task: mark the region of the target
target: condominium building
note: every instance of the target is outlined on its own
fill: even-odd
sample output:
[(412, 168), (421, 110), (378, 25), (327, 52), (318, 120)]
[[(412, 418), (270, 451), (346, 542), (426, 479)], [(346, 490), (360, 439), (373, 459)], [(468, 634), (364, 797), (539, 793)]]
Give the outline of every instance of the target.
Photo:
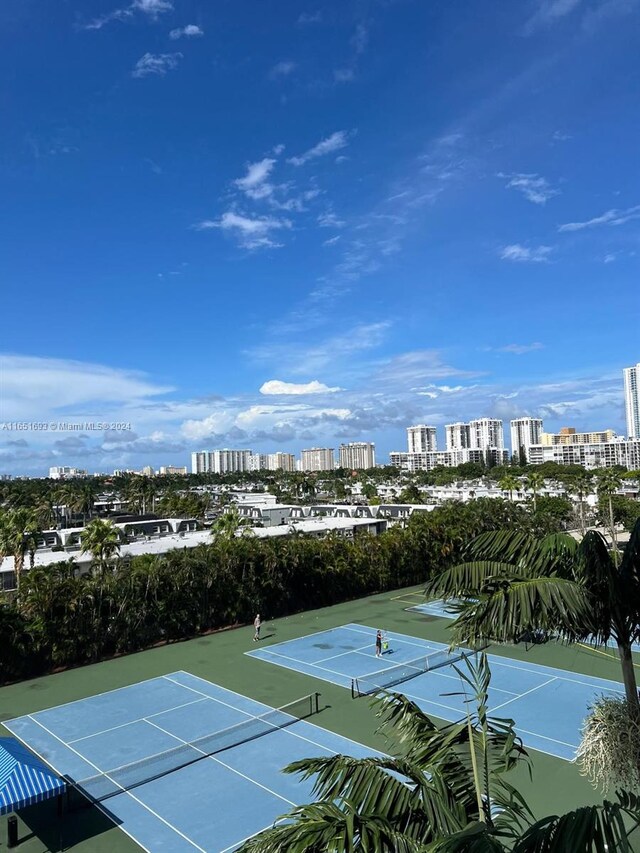
[(511, 450), (513, 454), (523, 453), (526, 460), (529, 446), (541, 443), (541, 437), (543, 426), (542, 419), (527, 417), (515, 419), (510, 421), (511, 446)]
[(437, 451), (437, 436), (435, 427), (422, 424), (407, 427), (408, 453), (419, 453)]
[(334, 448), (311, 448), (309, 449), (302, 449), (301, 454), (300, 467), (302, 471), (326, 471), (335, 469)]
[(87, 477), (87, 472), (86, 470), (68, 466), (56, 466), (49, 468), (49, 479), (69, 479)]
[(144, 466), (140, 471), (141, 476), (151, 477), (155, 475), (155, 471), (153, 467), (151, 466)]
[(392, 452), (390, 456), (390, 464), (410, 472), (414, 472), (424, 470), (428, 471), (438, 467), (453, 467), (470, 462), (483, 465), (487, 464), (492, 466), (508, 464), (509, 453), (505, 449), (489, 448), (484, 450), (465, 448), (463, 449), (420, 453)]
[(575, 465), (580, 465), (588, 469), (621, 466), (633, 470), (640, 469), (640, 439), (624, 439), (618, 438), (611, 441), (590, 443), (552, 444), (546, 444), (532, 445), (529, 449), (529, 464), (541, 464), (545, 462), (554, 462), (558, 464)]
[(249, 460), (252, 455), (252, 450), (246, 450), (220, 449), (220, 450), (193, 452), (191, 455), (192, 473), (211, 473), (222, 474), (249, 471)]
[(458, 422), (451, 424), (445, 425), (445, 434), (446, 450), (460, 450), (470, 448), (471, 444), (470, 426), (468, 423)]
[(640, 362), (634, 366), (623, 369), (625, 403), (627, 432), (627, 437), (636, 439), (640, 438)]
[(562, 427), (559, 433), (541, 433), (539, 442), (535, 442), (546, 446), (557, 445), (592, 444), (611, 442), (617, 438), (616, 433), (612, 430), (607, 430), (595, 432), (578, 433), (573, 427)]
[(292, 454), (284, 452), (276, 452), (267, 456), (267, 462), (266, 466), (268, 470), (275, 471), (280, 470), (288, 472), (294, 472), (296, 469), (296, 463), (295, 456)]
[(188, 471), (187, 466), (161, 466), (159, 470), (159, 474), (165, 476), (173, 475), (177, 475), (182, 476), (187, 475)]
[(266, 454), (258, 454), (252, 453), (249, 458), (248, 463), (248, 470), (253, 472), (254, 471), (267, 470), (267, 460), (268, 458)]
[(347, 469), (369, 469), (375, 467), (375, 444), (368, 442), (353, 442), (346, 444), (341, 444), (339, 450), (339, 467)]
[(471, 449), (476, 449), (485, 451), (492, 448), (500, 450), (504, 448), (504, 443), (503, 424), (501, 420), (490, 418), (481, 418), (469, 422), (470, 437), (471, 441), (470, 445)]

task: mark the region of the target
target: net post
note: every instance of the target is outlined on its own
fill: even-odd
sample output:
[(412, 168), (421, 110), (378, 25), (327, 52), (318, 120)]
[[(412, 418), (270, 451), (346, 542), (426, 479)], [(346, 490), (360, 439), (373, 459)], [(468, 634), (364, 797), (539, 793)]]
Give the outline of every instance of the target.
[(314, 711), (317, 715), (319, 712), (319, 703), (320, 693), (316, 692), (314, 695)]

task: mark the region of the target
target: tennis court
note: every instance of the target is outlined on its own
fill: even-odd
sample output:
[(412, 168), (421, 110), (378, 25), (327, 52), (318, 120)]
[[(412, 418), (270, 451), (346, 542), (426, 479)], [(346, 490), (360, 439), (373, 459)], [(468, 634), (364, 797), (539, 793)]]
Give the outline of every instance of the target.
[(82, 792), (144, 849), (156, 853), (232, 851), (244, 840), (274, 823), (276, 818), (298, 804), (312, 800), (310, 783), (280, 772), (287, 763), (306, 757), (345, 753), (362, 757), (376, 754), (373, 750), (311, 724), (305, 718), (317, 711), (317, 694), (312, 694), (277, 710), (181, 670), (119, 689), (7, 721), (4, 726), (59, 774), (70, 777)]
[[(350, 623), (345, 625), (282, 643), (272, 644), (246, 653), (253, 657), (351, 689), (355, 680), (370, 692), (373, 685), (396, 684), (389, 688), (405, 694), (429, 714), (451, 722), (459, 720), (465, 713), (464, 697), (446, 695), (463, 689), (462, 682), (446, 657), (446, 645), (394, 632), (385, 632), (390, 648), (378, 659), (374, 653), (375, 629), (361, 624)], [(490, 714), (514, 719), (518, 733), (527, 746), (566, 760), (573, 760), (579, 743), (581, 726), (590, 704), (597, 695), (622, 695), (622, 685), (603, 679), (490, 654), (489, 658), (492, 674), (490, 693)], [(445, 665), (425, 672), (424, 658), (436, 654), (436, 662)], [(400, 681), (404, 673), (409, 680)]]

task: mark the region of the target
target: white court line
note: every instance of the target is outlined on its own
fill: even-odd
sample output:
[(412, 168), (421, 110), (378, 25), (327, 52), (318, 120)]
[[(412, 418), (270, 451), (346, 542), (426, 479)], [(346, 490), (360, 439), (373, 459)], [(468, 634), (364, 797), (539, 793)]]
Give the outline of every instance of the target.
[[(328, 672), (342, 677), (350, 681), (352, 677), (338, 672), (329, 668), (323, 667), (316, 664), (307, 664), (294, 658), (275, 652), (270, 652), (265, 648), (265, 652), (269, 653), (276, 657), (282, 658), (293, 662), (299, 665), (304, 665)], [(298, 669), (297, 672), (304, 675), (310, 675), (310, 674)], [(288, 667), (293, 670), (293, 667)]]
[[(343, 625), (312, 632), (308, 634), (304, 634), (298, 637), (294, 637), (288, 640), (285, 640), (265, 646), (265, 648), (273, 648), (280, 645), (286, 644), (300, 640), (310, 639), (316, 636), (338, 630), (342, 628), (346, 628), (348, 626)], [(244, 653), (250, 655), (253, 653), (250, 651)]]
[[(292, 806), (298, 805), (291, 801), (254, 779), (246, 775), (240, 771), (228, 765), (215, 755), (209, 755), (204, 751), (185, 740), (156, 724), (149, 721), (154, 726), (172, 737), (178, 741), (195, 749), (206, 759), (210, 759), (235, 773), (241, 777), (280, 799)], [(277, 730), (274, 726), (274, 731)]]
[[(43, 713), (61, 708), (91, 699), (130, 689), (157, 680), (161, 680), (165, 676), (156, 676), (141, 682), (142, 681), (98, 693), (88, 697), (83, 697), (57, 705), (52, 708), (46, 708), (33, 712), (35, 714)], [(13, 722), (21, 717), (3, 721), (7, 723)], [(32, 714), (20, 716), (28, 716), (33, 718)]]
[(550, 684), (558, 679), (556, 677), (552, 677), (546, 681), (536, 686), (501, 704), (496, 706), (491, 709), (492, 713), (504, 707), (512, 702), (514, 702)]
[[(356, 649), (352, 649), (333, 655), (320, 659), (319, 659), (318, 663), (322, 663), (327, 661), (341, 656), (345, 656), (354, 653), (362, 653), (363, 649), (371, 648), (373, 644), (369, 643), (366, 645), (360, 647)], [(310, 665), (307, 661), (299, 661), (304, 664)]]
[[(311, 726), (326, 734), (330, 734), (343, 740), (352, 743), (361, 748), (365, 748), (379, 755), (386, 755), (378, 750), (370, 748), (365, 745), (346, 736), (337, 733), (304, 719), (305, 726)], [(183, 670), (177, 672), (180, 672), (193, 678), (203, 681), (210, 686), (214, 686), (218, 689), (252, 702), (268, 710), (273, 708), (236, 691), (216, 685), (200, 677)], [(330, 749), (322, 744), (318, 744), (305, 737), (294, 732), (287, 732), (325, 749)], [(325, 679), (329, 683), (334, 684), (334, 686), (344, 686), (335, 682)], [(298, 670), (294, 670), (290, 667), (284, 667), (296, 672), (300, 674)]]
[(174, 711), (178, 709), (204, 701), (204, 698), (190, 701), (147, 716), (134, 719), (122, 724), (98, 731), (92, 734), (71, 740), (67, 741), (68, 744), (78, 743), (79, 742), (88, 739), (137, 723), (146, 721), (150, 718)]
[(161, 816), (137, 797), (129, 791), (125, 789), (115, 780), (102, 770), (93, 762), (88, 759), (75, 749), (56, 735), (40, 722), (29, 715), (26, 715), (34, 722), (46, 731), (53, 737), (97, 770), (99, 774), (105, 776), (131, 798), (195, 848), (203, 853), (207, 852)]

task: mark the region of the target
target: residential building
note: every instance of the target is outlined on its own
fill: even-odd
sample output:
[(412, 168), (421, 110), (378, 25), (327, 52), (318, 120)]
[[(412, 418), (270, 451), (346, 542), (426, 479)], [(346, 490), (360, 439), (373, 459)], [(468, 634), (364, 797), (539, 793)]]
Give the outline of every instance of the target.
[(468, 423), (458, 422), (457, 423), (445, 425), (445, 432), (446, 450), (460, 450), (470, 448), (471, 446), (470, 426)]
[(455, 450), (435, 451), (423, 453), (408, 453), (394, 452), (390, 454), (390, 464), (413, 473), (422, 470), (430, 470), (437, 467), (453, 467), (470, 462), (480, 464), (493, 466), (507, 464), (509, 459), (509, 454), (507, 450), (495, 448), (488, 448), (484, 450), (467, 448)]
[(56, 466), (49, 468), (49, 479), (69, 479), (87, 477), (87, 472), (86, 470), (68, 466)]
[(335, 469), (334, 448), (311, 448), (309, 449), (302, 449), (301, 454), (300, 467), (302, 471), (326, 471)]
[(527, 460), (528, 448), (532, 445), (541, 443), (541, 437), (543, 426), (542, 420), (538, 418), (526, 417), (510, 420), (511, 448), (512, 454), (523, 456), (522, 462)]
[(347, 444), (341, 444), (339, 450), (339, 467), (347, 469), (369, 469), (375, 467), (375, 444), (368, 442), (352, 442)]
[(555, 445), (592, 444), (614, 441), (617, 437), (613, 430), (606, 430), (597, 432), (577, 433), (574, 427), (563, 427), (558, 434), (542, 432), (538, 443), (546, 446)]
[(634, 366), (623, 369), (625, 403), (627, 430), (627, 437), (636, 439), (640, 438), (640, 362)]
[(296, 462), (294, 454), (283, 452), (276, 452), (267, 456), (267, 462), (266, 466), (268, 470), (275, 471), (281, 470), (287, 472), (295, 472), (296, 468)]
[(389, 464), (392, 466), (397, 467), (402, 469), (406, 469), (408, 465), (408, 460), (409, 454), (405, 451), (392, 451), (389, 455)]
[(504, 445), (503, 424), (501, 420), (490, 418), (480, 418), (469, 422), (470, 442), (470, 448), (485, 451), (494, 448), (500, 450), (504, 449)]
[(153, 467), (151, 466), (146, 466), (141, 469), (140, 474), (143, 476), (151, 477), (155, 475), (155, 471)]
[(171, 475), (178, 475), (182, 476), (187, 475), (188, 471), (187, 466), (161, 466), (159, 470), (159, 474), (168, 476)]
[(192, 466), (192, 473), (211, 473), (222, 474), (249, 471), (249, 459), (252, 454), (251, 450), (220, 449), (219, 450), (195, 452), (191, 454)]
[(258, 471), (267, 469), (267, 454), (251, 454), (249, 458), (248, 465), (248, 471)]
[(436, 427), (420, 424), (418, 425), (407, 427), (408, 453), (419, 453), (437, 451), (437, 442)]
[(588, 469), (604, 467), (621, 466), (633, 470), (640, 469), (640, 439), (627, 439), (617, 438), (611, 441), (590, 443), (548, 444), (531, 445), (529, 449), (529, 464), (541, 464), (545, 462), (552, 462), (569, 465), (580, 465)]

